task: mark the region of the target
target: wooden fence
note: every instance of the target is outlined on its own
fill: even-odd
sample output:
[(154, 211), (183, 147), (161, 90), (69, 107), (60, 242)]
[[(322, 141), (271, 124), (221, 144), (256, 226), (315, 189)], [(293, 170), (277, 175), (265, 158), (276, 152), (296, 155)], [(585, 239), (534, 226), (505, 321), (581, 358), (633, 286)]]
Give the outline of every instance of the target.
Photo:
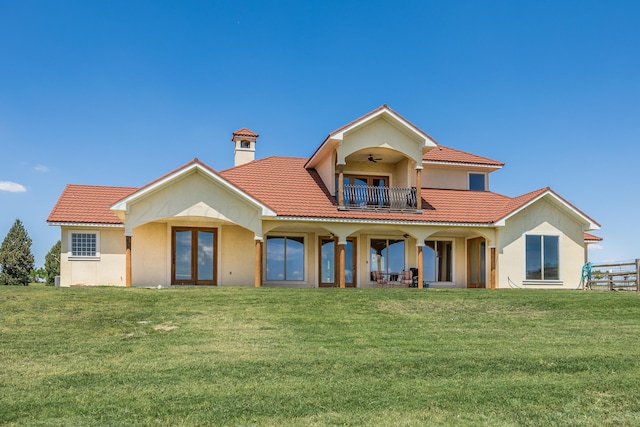
[(591, 273), (590, 278), (586, 281), (584, 285), (586, 289), (617, 290), (633, 291), (640, 292), (639, 279), (640, 263), (640, 259), (636, 259), (634, 262), (618, 263), (596, 264), (591, 265)]

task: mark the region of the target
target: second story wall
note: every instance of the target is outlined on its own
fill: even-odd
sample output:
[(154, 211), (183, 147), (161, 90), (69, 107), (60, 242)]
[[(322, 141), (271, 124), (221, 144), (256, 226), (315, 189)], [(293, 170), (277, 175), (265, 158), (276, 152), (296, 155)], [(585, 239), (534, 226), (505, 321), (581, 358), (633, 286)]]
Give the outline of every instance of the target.
[(486, 171), (469, 168), (469, 169), (458, 167), (451, 167), (427, 165), (423, 170), (422, 177), (422, 188), (437, 188), (442, 189), (465, 190), (469, 190), (469, 173), (485, 174), (485, 190), (489, 191), (489, 175)]

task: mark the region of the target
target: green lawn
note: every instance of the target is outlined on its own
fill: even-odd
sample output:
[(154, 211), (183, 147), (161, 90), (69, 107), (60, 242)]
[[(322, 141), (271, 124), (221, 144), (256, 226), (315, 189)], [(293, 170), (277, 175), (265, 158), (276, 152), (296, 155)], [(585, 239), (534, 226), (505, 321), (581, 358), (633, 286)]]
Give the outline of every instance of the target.
[(410, 426), (435, 425), (539, 426), (544, 425), (598, 426), (640, 425), (640, 296), (634, 293), (563, 291), (520, 291), (384, 289), (266, 289), (192, 288), (174, 289), (60, 288), (35, 286), (26, 287), (0, 287), (0, 425), (70, 426), (200, 425), (257, 426), (387, 425)]

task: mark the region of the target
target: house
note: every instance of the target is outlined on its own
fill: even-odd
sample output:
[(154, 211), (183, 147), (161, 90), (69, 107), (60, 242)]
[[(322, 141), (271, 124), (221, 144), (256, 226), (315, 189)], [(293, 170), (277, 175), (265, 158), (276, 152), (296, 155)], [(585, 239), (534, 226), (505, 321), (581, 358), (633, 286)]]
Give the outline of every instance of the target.
[(432, 137), (387, 106), (382, 106), (330, 133), (309, 158), (283, 157), (254, 158), (258, 135), (245, 127), (233, 133), (236, 166), (218, 172), (196, 159), (139, 188), (83, 185), (67, 185), (48, 218), (48, 224), (62, 228), (61, 286), (85, 284), (135, 286), (204, 285), (234, 286), (337, 287), (416, 286), (490, 288), (575, 288), (579, 283), (588, 245), (601, 239), (586, 232), (599, 229), (599, 224), (547, 186), (514, 198), (490, 191), (491, 174), (504, 166), (501, 162), (438, 144)]

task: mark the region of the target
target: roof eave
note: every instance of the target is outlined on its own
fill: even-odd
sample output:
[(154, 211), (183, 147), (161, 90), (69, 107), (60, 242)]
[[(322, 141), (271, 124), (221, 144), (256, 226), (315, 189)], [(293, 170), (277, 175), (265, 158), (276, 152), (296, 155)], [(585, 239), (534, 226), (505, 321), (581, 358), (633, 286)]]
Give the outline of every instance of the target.
[(111, 223), (89, 222), (67, 221), (47, 221), (48, 226), (62, 226), (85, 227), (90, 227), (94, 228), (98, 227), (119, 228), (124, 228), (124, 224), (120, 223)]
[(445, 165), (450, 166), (473, 167), (486, 169), (489, 169), (493, 171), (501, 169), (505, 164), (496, 165), (498, 164), (489, 164), (466, 162), (461, 162), (441, 161), (427, 160), (423, 160), (423, 165), (429, 164), (432, 165)]

